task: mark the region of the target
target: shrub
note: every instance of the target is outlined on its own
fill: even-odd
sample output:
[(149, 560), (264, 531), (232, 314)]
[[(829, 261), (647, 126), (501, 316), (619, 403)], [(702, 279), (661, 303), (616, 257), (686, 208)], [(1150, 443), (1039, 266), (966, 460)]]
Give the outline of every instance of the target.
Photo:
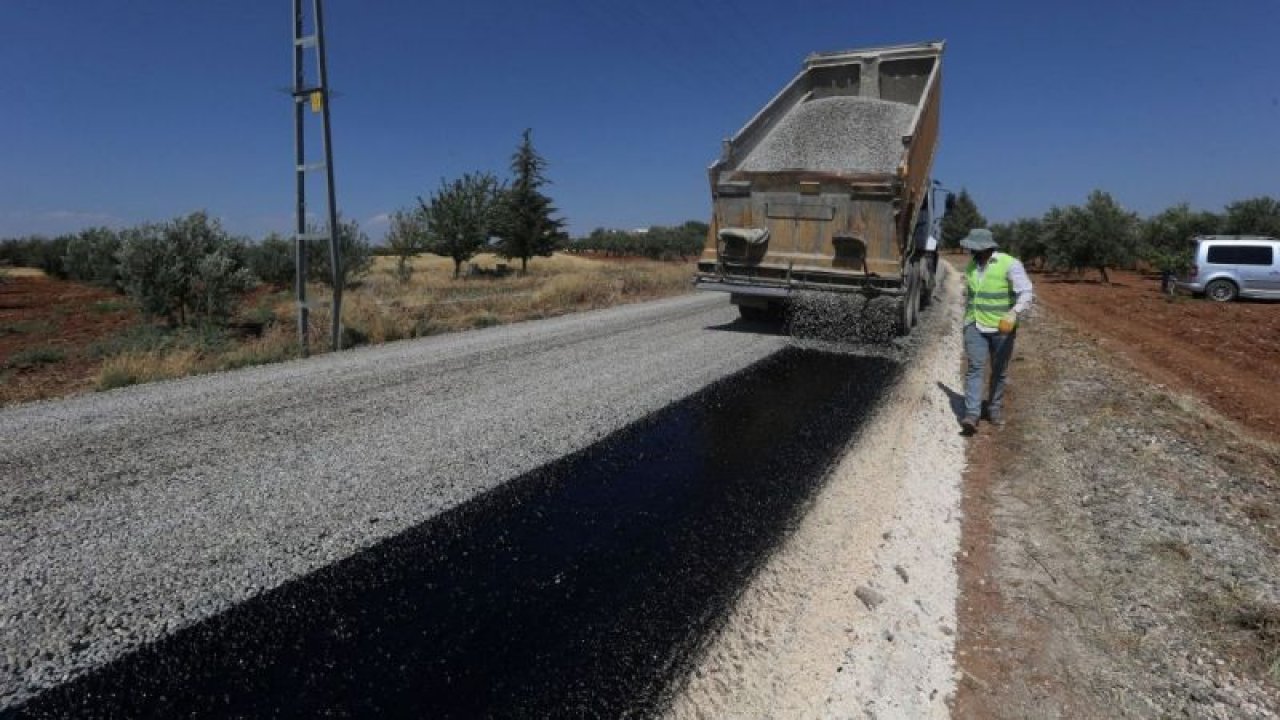
[(389, 231), (386, 237), (387, 247), (384, 251), (397, 257), (395, 275), (400, 283), (406, 283), (410, 280), (413, 270), (410, 259), (423, 249), (426, 243), (426, 216), (422, 210), (412, 211), (400, 210), (392, 214)]
[(116, 258), (120, 245), (120, 239), (116, 232), (104, 227), (88, 229), (69, 239), (62, 262), (66, 276), (70, 279), (114, 290), (120, 289), (119, 264)]
[(294, 242), (276, 233), (271, 233), (258, 244), (246, 246), (247, 268), (262, 282), (279, 287), (287, 287), (292, 285), (296, 278), (295, 248)]
[(228, 237), (217, 222), (201, 211), (163, 225), (145, 225), (123, 232), (118, 254), (121, 282), (126, 292), (136, 300), (145, 313), (166, 318), (171, 325), (179, 325), (225, 321), (239, 296), (253, 284), (252, 274), (242, 265), (245, 252), (243, 244)]
[[(367, 236), (361, 231), (355, 221), (344, 222), (340, 220), (338, 224), (339, 230), (338, 236), (343, 286), (348, 287), (352, 286), (355, 280), (366, 274), (372, 265), (373, 259), (371, 245)], [(333, 287), (330, 246), (327, 240), (307, 242), (308, 268), (309, 279)], [(326, 232), (318, 228), (309, 231), (314, 234)]]

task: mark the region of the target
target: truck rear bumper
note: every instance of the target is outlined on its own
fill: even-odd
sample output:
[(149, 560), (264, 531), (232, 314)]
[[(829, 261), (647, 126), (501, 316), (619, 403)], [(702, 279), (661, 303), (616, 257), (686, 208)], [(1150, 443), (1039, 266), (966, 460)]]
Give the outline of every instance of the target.
[(772, 299), (785, 299), (790, 296), (792, 289), (785, 287), (764, 286), (737, 282), (722, 281), (713, 279), (705, 279), (700, 277), (695, 280), (695, 289), (699, 290), (710, 291), (728, 292), (739, 295)]
[(736, 295), (779, 300), (783, 300), (800, 291), (811, 291), (853, 293), (873, 293), (879, 295), (902, 295), (903, 289), (900, 285), (892, 286), (877, 282), (864, 282), (860, 281), (840, 283), (793, 279), (789, 281), (773, 281), (761, 279), (740, 279), (700, 273), (695, 278), (695, 290), (727, 292)]

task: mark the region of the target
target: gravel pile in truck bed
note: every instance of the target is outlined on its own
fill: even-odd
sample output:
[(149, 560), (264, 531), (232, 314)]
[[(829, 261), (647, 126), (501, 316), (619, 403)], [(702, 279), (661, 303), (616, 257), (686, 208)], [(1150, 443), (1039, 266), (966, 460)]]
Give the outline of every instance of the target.
[(837, 96), (810, 100), (799, 105), (786, 115), (740, 164), (738, 169), (748, 171), (773, 171), (793, 169), (893, 173), (903, 157), (902, 136), (908, 133), (916, 110), (914, 105), (854, 96)]

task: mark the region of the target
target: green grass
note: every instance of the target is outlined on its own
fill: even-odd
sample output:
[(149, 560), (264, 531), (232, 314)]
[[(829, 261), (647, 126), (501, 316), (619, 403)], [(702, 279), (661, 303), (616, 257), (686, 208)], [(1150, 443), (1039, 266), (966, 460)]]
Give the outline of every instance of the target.
[(138, 383), (139, 379), (136, 375), (119, 369), (112, 368), (105, 369), (100, 372), (97, 384), (97, 390), (104, 391), (124, 387)]
[(488, 311), (483, 311), (472, 318), (473, 327), (480, 328), (492, 327), (501, 324), (501, 319), (493, 313)]
[(97, 314), (107, 314), (126, 310), (130, 308), (130, 304), (126, 301), (122, 300), (104, 300), (94, 302), (90, 307), (91, 311)]
[(55, 324), (47, 321), (34, 320), (32, 321), (0, 324), (0, 336), (9, 335), (30, 335), (49, 334), (56, 328)]
[(254, 306), (242, 310), (241, 316), (244, 320), (261, 323), (265, 326), (273, 323), (276, 319), (275, 308), (282, 303), (290, 301), (292, 294), (287, 291), (278, 291), (260, 297)]
[(130, 327), (106, 339), (94, 343), (89, 350), (91, 357), (105, 358), (127, 353), (185, 350), (194, 350), (202, 352), (220, 352), (228, 348), (231, 342), (225, 330), (217, 327), (191, 328), (171, 328), (161, 325), (142, 324)]
[(39, 347), (21, 350), (12, 355), (5, 365), (6, 368), (21, 369), (31, 369), (42, 365), (53, 364), (63, 361), (66, 356), (63, 350), (51, 347)]

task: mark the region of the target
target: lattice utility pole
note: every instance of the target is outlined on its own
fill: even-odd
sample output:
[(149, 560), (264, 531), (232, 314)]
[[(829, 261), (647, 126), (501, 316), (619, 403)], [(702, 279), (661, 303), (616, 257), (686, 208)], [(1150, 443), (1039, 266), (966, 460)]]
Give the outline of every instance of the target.
[[(312, 0), (314, 34), (305, 33), (304, 0), (293, 0), (293, 36), (294, 64), (293, 97), (295, 108), (296, 232), (295, 239), (296, 274), (295, 281), (298, 305), (299, 340), (303, 356), (308, 353), (308, 308), (306, 299), (307, 259), (307, 242), (329, 239), (333, 292), (332, 297), (331, 348), (341, 350), (341, 315), (343, 284), (342, 260), (339, 242), (330, 123), (328, 79), (323, 27), (322, 0)], [(328, 233), (309, 233), (306, 218), (306, 173), (324, 169), (326, 181)], [(307, 104), (313, 112), (321, 115), (324, 160), (307, 164), (304, 137)], [(317, 78), (315, 83), (308, 83), (304, 51), (309, 48), (315, 49)]]

